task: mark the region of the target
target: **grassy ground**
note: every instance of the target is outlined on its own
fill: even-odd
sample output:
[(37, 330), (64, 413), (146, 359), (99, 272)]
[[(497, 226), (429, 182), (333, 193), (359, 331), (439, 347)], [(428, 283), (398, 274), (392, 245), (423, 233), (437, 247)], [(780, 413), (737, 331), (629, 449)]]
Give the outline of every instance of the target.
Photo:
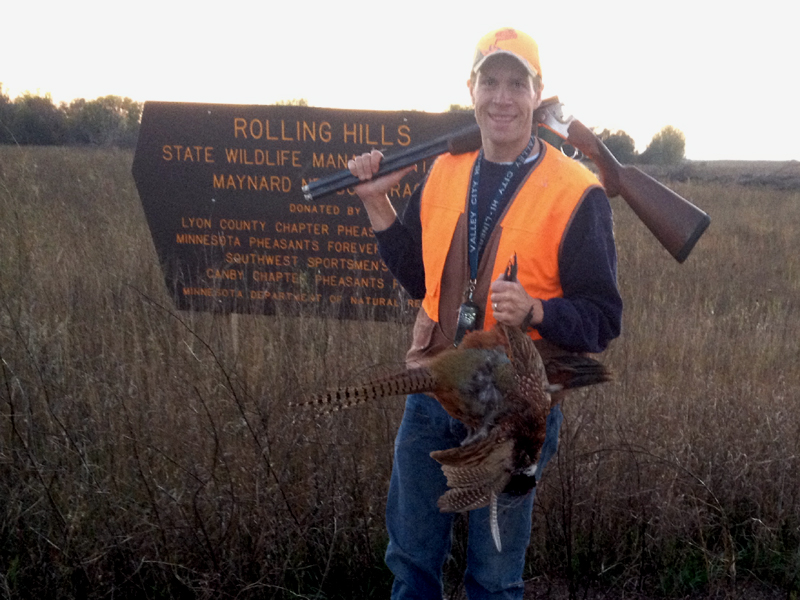
[[(403, 408), (396, 399), (316, 422), (287, 410), (287, 403), (329, 386), (356, 379), (365, 371), (400, 365), (410, 335), (406, 325), (175, 313), (168, 298), (130, 173), (130, 152), (49, 148), (0, 148), (0, 597), (130, 597), (345, 598), (386, 596), (390, 579), (382, 562), (384, 497), (391, 465), (392, 439)], [(713, 223), (684, 265), (677, 265), (618, 198), (613, 201), (620, 258), (619, 279), (626, 305), (624, 334), (602, 358), (617, 372), (617, 381), (568, 399), (561, 447), (538, 492), (526, 577), (530, 597), (643, 598), (796, 597), (800, 587), (800, 367), (798, 363), (800, 262), (795, 243), (800, 226), (800, 192), (780, 186), (691, 177), (670, 185), (711, 214)], [(464, 542), (460, 526), (447, 570), (448, 591), (457, 598)]]
[(753, 187), (768, 187), (774, 189), (799, 191), (800, 187), (800, 161), (793, 160), (787, 161), (743, 161), (720, 160), (716, 161), (703, 161), (687, 162), (679, 166), (665, 167), (650, 166), (645, 168), (650, 172), (663, 179), (700, 182), (712, 182)]

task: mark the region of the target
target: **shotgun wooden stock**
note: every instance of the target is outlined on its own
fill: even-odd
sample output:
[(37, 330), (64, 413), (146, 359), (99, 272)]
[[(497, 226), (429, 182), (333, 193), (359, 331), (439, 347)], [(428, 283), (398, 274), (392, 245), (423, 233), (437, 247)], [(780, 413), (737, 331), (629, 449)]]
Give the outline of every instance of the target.
[(679, 263), (683, 263), (710, 223), (709, 215), (636, 167), (620, 164), (599, 138), (578, 120), (573, 119), (569, 124), (566, 141), (592, 160), (599, 169), (603, 184), (609, 197), (620, 195), (660, 242)]

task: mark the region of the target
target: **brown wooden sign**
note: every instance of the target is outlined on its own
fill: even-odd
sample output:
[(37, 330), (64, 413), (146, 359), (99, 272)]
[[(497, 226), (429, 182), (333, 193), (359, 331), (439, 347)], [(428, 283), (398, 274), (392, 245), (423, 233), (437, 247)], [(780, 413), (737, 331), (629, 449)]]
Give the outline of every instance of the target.
[[(306, 183), (345, 168), (349, 157), (377, 147), (387, 156), (475, 122), (470, 113), (375, 112), (288, 106), (257, 106), (146, 102), (132, 171), (169, 290), (179, 308), (209, 311), (296, 314), (306, 312), (343, 318), (403, 319), (413, 315), (418, 307), (397, 284), (381, 259), (362, 205), (351, 189), (318, 202), (306, 202), (301, 189)], [(391, 191), (390, 197), (400, 213), (431, 163), (422, 162)]]

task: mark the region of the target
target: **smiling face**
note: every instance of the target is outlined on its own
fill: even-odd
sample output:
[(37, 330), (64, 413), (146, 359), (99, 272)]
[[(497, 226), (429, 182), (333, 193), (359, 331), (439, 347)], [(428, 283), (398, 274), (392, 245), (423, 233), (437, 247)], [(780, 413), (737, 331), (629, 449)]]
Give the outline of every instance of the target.
[(513, 162), (526, 146), (531, 136), (533, 112), (541, 102), (541, 91), (535, 90), (531, 76), (518, 60), (508, 55), (499, 55), (487, 61), (481, 68), (475, 79), (469, 83), (470, 91), (475, 110), (476, 120), (481, 130), (484, 153), (486, 159), (495, 162)]

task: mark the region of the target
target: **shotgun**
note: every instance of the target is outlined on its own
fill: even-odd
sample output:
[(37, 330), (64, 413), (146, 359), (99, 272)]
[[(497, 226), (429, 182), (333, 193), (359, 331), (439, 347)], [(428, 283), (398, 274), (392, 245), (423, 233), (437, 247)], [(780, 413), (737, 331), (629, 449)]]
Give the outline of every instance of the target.
[[(598, 137), (577, 119), (563, 114), (562, 104), (557, 97), (544, 99), (534, 114), (534, 121), (548, 129), (593, 161), (597, 167), (608, 197), (621, 196), (659, 241), (679, 263), (683, 263), (710, 223), (710, 215), (634, 166), (621, 165)], [(480, 130), (476, 124), (456, 132), (404, 151), (382, 161), (377, 176), (384, 175), (446, 152), (457, 154), (477, 150), (481, 146)], [(312, 201), (361, 183), (349, 171), (344, 170), (305, 185), (302, 190), (306, 199)]]

